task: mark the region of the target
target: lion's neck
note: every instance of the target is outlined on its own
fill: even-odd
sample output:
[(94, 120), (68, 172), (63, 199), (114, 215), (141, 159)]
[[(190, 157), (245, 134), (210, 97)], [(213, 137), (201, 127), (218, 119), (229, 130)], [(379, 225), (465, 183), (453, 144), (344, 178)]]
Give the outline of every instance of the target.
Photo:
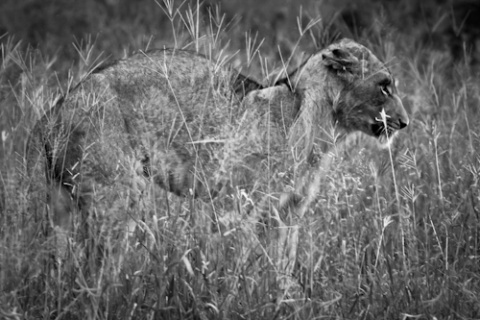
[[(338, 87), (329, 76), (326, 72), (309, 73), (308, 70), (317, 66), (313, 66), (305, 65), (307, 67), (301, 68), (291, 75), (290, 81), (294, 90), (301, 100), (301, 107), (290, 131), (289, 142), (290, 146), (295, 152), (296, 158), (301, 162), (307, 161), (313, 152), (318, 153), (328, 153), (340, 141), (344, 139), (346, 132), (336, 125), (333, 112), (334, 106), (340, 99), (340, 91), (333, 89)], [(318, 65), (319, 70), (324, 70), (324, 66)]]

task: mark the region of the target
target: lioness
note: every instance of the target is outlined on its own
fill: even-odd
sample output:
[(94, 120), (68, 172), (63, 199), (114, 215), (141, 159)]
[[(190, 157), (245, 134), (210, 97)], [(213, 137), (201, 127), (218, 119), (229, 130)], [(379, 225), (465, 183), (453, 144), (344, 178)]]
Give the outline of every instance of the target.
[[(351, 40), (344, 39), (311, 56), (302, 66), (274, 86), (265, 88), (229, 67), (192, 52), (172, 49), (143, 52), (95, 71), (69, 93), (35, 125), (28, 144), (27, 163), (29, 175), (37, 179), (45, 173), (52, 224), (67, 230), (76, 211), (87, 215), (94, 210), (116, 211), (115, 201), (125, 201), (124, 195), (129, 195), (129, 207), (135, 208), (136, 196), (131, 190), (138, 179), (149, 179), (162, 188), (181, 196), (189, 196), (209, 200), (224, 194), (231, 194), (235, 188), (247, 189), (261, 197), (266, 194), (291, 192), (306, 197), (305, 185), (318, 182), (312, 175), (320, 174), (311, 158), (314, 150), (328, 151), (331, 132), (336, 132), (335, 139), (341, 142), (350, 132), (360, 131), (385, 143), (398, 130), (407, 126), (409, 121), (389, 70), (365, 47)], [(113, 188), (120, 195), (115, 199), (106, 196)]]

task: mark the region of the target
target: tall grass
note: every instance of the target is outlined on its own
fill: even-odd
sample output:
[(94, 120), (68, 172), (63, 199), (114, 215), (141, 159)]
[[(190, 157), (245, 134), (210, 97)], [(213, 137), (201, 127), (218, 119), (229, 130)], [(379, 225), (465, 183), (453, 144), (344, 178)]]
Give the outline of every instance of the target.
[[(333, 164), (300, 225), (300, 245), (293, 278), (300, 294), (291, 295), (278, 285), (276, 271), (267, 247), (276, 238), (269, 238), (268, 228), (246, 214), (255, 203), (249, 190), (238, 190), (236, 194), (212, 204), (179, 197), (151, 187), (143, 195), (145, 200), (136, 213), (137, 228), (134, 235), (125, 234), (125, 221), (106, 216), (91, 217), (88, 243), (69, 242), (65, 260), (56, 255), (57, 246), (43, 207), (33, 209), (25, 200), (31, 177), (26, 176), (22, 157), (28, 133), (36, 120), (76, 83), (108, 57), (124, 57), (133, 47), (141, 49), (168, 46), (187, 48), (236, 66), (260, 81), (271, 84), (278, 73), (288, 71), (303, 60), (302, 51), (309, 52), (351, 29), (337, 14), (330, 22), (330, 5), (306, 1), (299, 20), (281, 11), (292, 7), (287, 4), (278, 5), (278, 15), (261, 14), (262, 19), (277, 19), (289, 26), (280, 38), (272, 26), (257, 27), (253, 0), (249, 10), (236, 3), (224, 2), (225, 16), (219, 8), (204, 6), (197, 2), (178, 3), (164, 0), (152, 6), (138, 9), (146, 20), (130, 19), (127, 12), (106, 11), (115, 18), (105, 21), (104, 36), (80, 38), (73, 47), (57, 36), (53, 42), (70, 48), (75, 54), (54, 50), (47, 41), (36, 49), (11, 35), (1, 37), (0, 94), (0, 192), (0, 318), (11, 319), (393, 319), (480, 319), (480, 313), (480, 130), (478, 78), (471, 65), (453, 62), (448, 52), (431, 44), (419, 49), (415, 43), (434, 30), (428, 26), (442, 19), (443, 13), (432, 13), (425, 26), (394, 28), (398, 15), (411, 13), (415, 8), (402, 4), (386, 6), (380, 11), (368, 1), (362, 1), (375, 25), (349, 33), (368, 46), (386, 62), (397, 77), (411, 120), (409, 128), (400, 134), (389, 149), (379, 149), (366, 137), (354, 137), (347, 148), (333, 151)], [(162, 27), (162, 35), (152, 38), (145, 35), (156, 33), (152, 26)], [(230, 17), (236, 11), (245, 13), (244, 19)], [(127, 20), (123, 25), (118, 19), (123, 16)], [(263, 34), (248, 33), (252, 28)], [(268, 8), (276, 7), (270, 0)]]

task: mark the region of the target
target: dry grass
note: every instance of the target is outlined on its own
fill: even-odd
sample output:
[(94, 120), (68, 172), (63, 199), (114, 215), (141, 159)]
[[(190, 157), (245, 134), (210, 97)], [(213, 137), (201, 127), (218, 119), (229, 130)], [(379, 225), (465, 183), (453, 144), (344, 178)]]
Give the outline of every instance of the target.
[[(280, 15), (255, 17), (254, 11), (233, 2), (225, 4), (227, 13), (244, 12), (244, 20), (234, 22), (215, 11), (200, 10), (189, 2), (181, 5), (167, 1), (140, 9), (145, 20), (133, 19), (128, 10), (115, 12), (106, 0), (103, 33), (97, 40), (81, 39), (74, 48), (60, 35), (34, 49), (28, 45), (29, 37), (22, 41), (10, 36), (1, 37), (0, 94), (0, 192), (0, 319), (393, 319), (480, 319), (480, 154), (479, 112), (480, 94), (477, 77), (468, 64), (453, 64), (449, 53), (434, 43), (419, 46), (426, 35), (437, 35), (434, 21), (441, 21), (443, 12), (433, 12), (422, 26), (394, 29), (399, 16), (416, 10), (408, 4), (393, 4), (380, 11), (370, 6), (370, 19), (375, 27), (354, 31), (339, 20), (324, 19), (305, 31), (300, 39), (294, 16), (284, 13), (288, 5), (278, 5)], [(136, 213), (140, 227), (130, 239), (125, 234), (124, 221), (105, 216), (91, 217), (88, 243), (70, 243), (66, 260), (55, 256), (57, 246), (43, 209), (34, 210), (24, 201), (30, 177), (25, 177), (22, 157), (28, 132), (36, 119), (64, 93), (107, 56), (121, 57), (132, 48), (172, 46), (185, 47), (226, 59), (254, 77), (272, 83), (278, 73), (301, 63), (303, 51), (311, 52), (335, 37), (338, 30), (348, 30), (387, 62), (398, 79), (412, 122), (406, 132), (402, 132), (390, 149), (379, 150), (363, 138), (352, 139), (350, 150), (339, 150), (335, 155), (335, 165), (328, 174), (317, 198), (302, 222), (299, 254), (294, 276), (301, 290), (300, 298), (286, 295), (276, 283), (276, 269), (271, 265), (268, 247), (272, 240), (259, 224), (245, 214), (251, 206), (252, 194), (244, 190), (212, 204), (181, 198), (153, 188), (146, 191), (144, 205)], [(320, 6), (316, 2), (302, 1), (309, 15), (298, 19), (302, 29), (323, 13), (328, 17), (329, 1)], [(293, 28), (262, 24), (256, 19), (279, 21)], [(267, 40), (246, 33), (251, 28), (260, 30)], [(151, 38), (140, 35), (154, 34), (160, 26), (163, 34)], [(75, 60), (71, 51), (64, 56), (59, 49), (64, 47), (76, 53)], [(2, 8), (13, 10), (14, 2), (6, 1)], [(233, 201), (235, 210), (226, 210)], [(76, 17), (72, 10), (66, 17)]]

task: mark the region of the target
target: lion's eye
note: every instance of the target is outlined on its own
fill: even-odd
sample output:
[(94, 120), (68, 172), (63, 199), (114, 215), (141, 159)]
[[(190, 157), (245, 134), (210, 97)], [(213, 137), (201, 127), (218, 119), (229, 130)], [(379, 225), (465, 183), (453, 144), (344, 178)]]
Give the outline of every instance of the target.
[(386, 78), (384, 79), (377, 84), (381, 87), (380, 88), (381, 92), (386, 96), (390, 96), (392, 94), (391, 85), (392, 84), (391, 80), (392, 79)]
[(383, 85), (382, 87), (381, 85), (381, 90), (382, 94), (384, 94), (385, 96), (389, 96), (391, 95), (391, 91), (389, 87), (390, 86)]

